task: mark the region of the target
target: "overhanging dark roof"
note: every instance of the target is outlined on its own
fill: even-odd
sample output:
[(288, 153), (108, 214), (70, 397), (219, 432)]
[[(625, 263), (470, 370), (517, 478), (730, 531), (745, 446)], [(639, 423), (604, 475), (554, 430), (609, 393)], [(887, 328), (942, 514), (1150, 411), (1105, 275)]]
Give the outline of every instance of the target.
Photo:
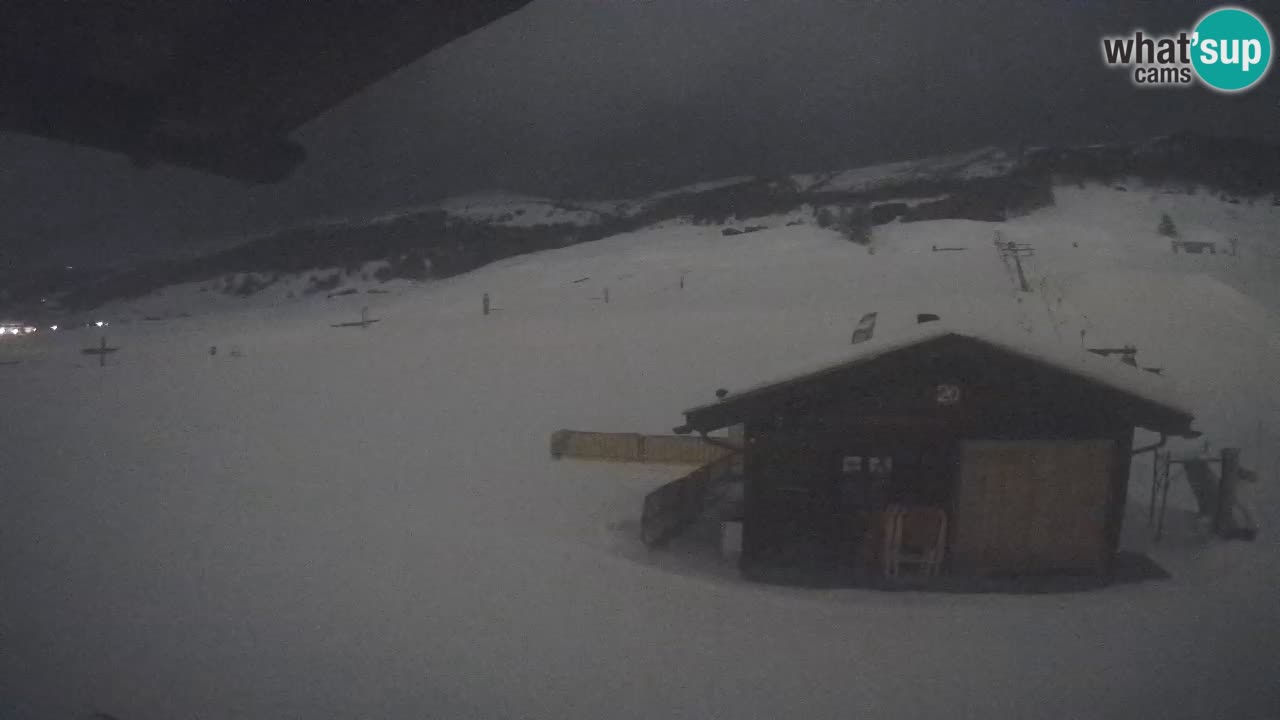
[(297, 127), (398, 68), (439, 47), (527, 4), (530, 0), (74, 0), (19, 0), (6, 4), (4, 22), (0, 24), (0, 128), (123, 153), (142, 163), (162, 161), (245, 180), (272, 182), (287, 176), (305, 157), (302, 148), (287, 137)]
[(1024, 360), (1076, 378), (1101, 389), (1124, 404), (1128, 417), (1137, 426), (1172, 435), (1192, 435), (1193, 414), (1178, 398), (1166, 380), (1112, 359), (1101, 358), (1077, 348), (1024, 336), (949, 329), (942, 324), (930, 323), (893, 338), (880, 338), (849, 348), (826, 362), (817, 363), (811, 368), (728, 395), (720, 401), (688, 409), (684, 413), (687, 423), (674, 429), (676, 433), (711, 432), (740, 422), (759, 413), (782, 407), (797, 389), (806, 387), (841, 388), (856, 387), (875, 365), (878, 372), (892, 366), (894, 359), (925, 345), (960, 342)]

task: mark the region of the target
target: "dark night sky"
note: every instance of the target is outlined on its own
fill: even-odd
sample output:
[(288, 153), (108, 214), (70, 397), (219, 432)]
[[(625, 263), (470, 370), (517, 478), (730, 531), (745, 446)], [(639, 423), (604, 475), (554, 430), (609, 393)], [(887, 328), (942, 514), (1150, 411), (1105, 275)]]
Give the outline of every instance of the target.
[[(622, 196), (719, 176), (827, 169), (955, 150), (991, 143), (1105, 142), (1186, 129), (1248, 135), (1275, 134), (1280, 127), (1280, 81), (1274, 71), (1260, 88), (1235, 97), (1197, 89), (1140, 90), (1100, 62), (1101, 35), (1182, 30), (1217, 3), (1175, 1), (1019, 0), (956, 2), (941, 0), (538, 0), (528, 7), (423, 59), (303, 127), (299, 135), (311, 158), (292, 179), (272, 187), (252, 187), (173, 168), (136, 169), (123, 157), (0, 133), (0, 264), (53, 260), (92, 264), (131, 255), (189, 249), (216, 238), (316, 217), (366, 211), (491, 188), (560, 196)], [(1280, 8), (1274, 1), (1245, 4), (1277, 26)]]

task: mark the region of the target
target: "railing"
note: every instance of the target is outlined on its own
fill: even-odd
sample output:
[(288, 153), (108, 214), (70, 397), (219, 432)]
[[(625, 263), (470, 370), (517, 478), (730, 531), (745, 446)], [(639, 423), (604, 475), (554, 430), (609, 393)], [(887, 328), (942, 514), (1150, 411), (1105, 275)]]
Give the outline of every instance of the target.
[(700, 517), (717, 490), (732, 473), (737, 452), (719, 458), (682, 477), (668, 483), (651, 492), (645, 497), (641, 521), (641, 538), (645, 545), (651, 547), (660, 546), (685, 529)]

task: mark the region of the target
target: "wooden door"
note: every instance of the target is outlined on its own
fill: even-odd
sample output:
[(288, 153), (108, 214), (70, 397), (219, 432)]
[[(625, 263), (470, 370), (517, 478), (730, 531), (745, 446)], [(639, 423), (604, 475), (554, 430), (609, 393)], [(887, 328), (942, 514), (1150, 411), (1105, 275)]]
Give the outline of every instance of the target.
[(1060, 571), (1101, 571), (1105, 565), (1107, 544), (1105, 531), (1113, 455), (1112, 441), (1072, 441), (1068, 442), (976, 442), (964, 443), (953, 524), (952, 562), (958, 568), (978, 573)]
[(1032, 526), (1028, 549), (1030, 563), (1035, 568), (1102, 571), (1106, 566), (1106, 555), (1109, 550), (1106, 533), (1108, 507), (1110, 503), (1111, 473), (1114, 460), (1114, 443), (1110, 441), (1084, 441), (1043, 445), (1037, 453), (1039, 482), (1036, 489), (1039, 511)]
[(1033, 450), (1021, 443), (965, 443), (962, 450), (961, 474), (957, 491), (954, 518), (953, 564), (958, 568), (983, 573), (1014, 569), (1020, 562), (1030, 528), (1029, 519), (1033, 500), (1026, 477), (1034, 459)]

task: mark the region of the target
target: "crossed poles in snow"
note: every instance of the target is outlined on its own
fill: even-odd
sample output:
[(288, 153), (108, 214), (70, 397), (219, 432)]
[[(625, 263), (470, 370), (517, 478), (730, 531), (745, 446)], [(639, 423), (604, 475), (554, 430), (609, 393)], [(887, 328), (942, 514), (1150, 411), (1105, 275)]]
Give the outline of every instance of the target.
[(104, 334), (101, 338), (99, 346), (94, 348), (86, 348), (82, 350), (82, 354), (89, 355), (97, 355), (99, 359), (99, 363), (100, 367), (106, 367), (106, 359), (109, 354), (119, 351), (119, 347), (109, 347), (107, 343), (107, 339)]

